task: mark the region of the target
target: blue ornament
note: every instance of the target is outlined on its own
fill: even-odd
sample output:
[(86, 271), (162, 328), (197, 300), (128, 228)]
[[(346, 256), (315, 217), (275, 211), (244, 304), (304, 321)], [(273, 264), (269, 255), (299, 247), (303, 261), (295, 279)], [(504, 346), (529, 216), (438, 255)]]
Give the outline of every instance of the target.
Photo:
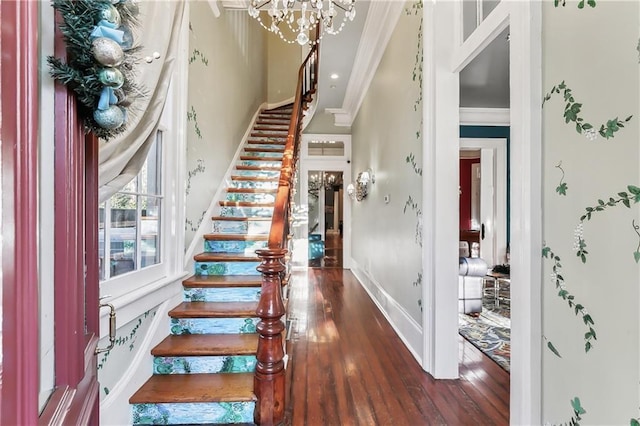
[(133, 35), (131, 31), (128, 27), (124, 26), (122, 26), (118, 29), (123, 32), (123, 36), (121, 46), (122, 49), (127, 50), (132, 48), (134, 40)]
[(121, 17), (118, 11), (115, 6), (111, 5), (105, 5), (103, 9), (100, 12), (100, 18), (109, 22), (113, 24), (117, 27), (121, 25)]
[(115, 89), (119, 89), (124, 83), (124, 77), (120, 70), (116, 68), (102, 68), (98, 73), (98, 78), (101, 83), (105, 86), (111, 87)]
[(125, 121), (125, 113), (123, 109), (115, 105), (113, 105), (108, 108), (104, 110), (96, 109), (94, 112), (94, 119), (99, 126), (103, 128), (111, 130), (116, 129), (123, 125)]

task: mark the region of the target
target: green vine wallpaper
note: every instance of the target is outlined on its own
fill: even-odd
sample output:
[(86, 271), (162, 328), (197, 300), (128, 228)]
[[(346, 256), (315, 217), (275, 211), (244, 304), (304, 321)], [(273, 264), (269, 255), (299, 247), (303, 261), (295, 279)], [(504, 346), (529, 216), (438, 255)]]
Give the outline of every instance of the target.
[[(99, 355), (97, 367), (99, 380), (101, 387), (101, 398), (105, 397), (115, 385), (122, 377), (128, 367), (138, 348), (139, 339), (147, 334), (152, 318), (156, 315), (157, 307), (146, 311), (137, 318), (130, 322), (121, 326), (117, 330), (117, 335), (114, 348)], [(108, 345), (108, 338), (103, 338), (99, 343), (98, 347), (103, 347)]]
[[(640, 129), (637, 118), (640, 107), (639, 55), (640, 2), (550, 0), (543, 3), (542, 35), (543, 89), (542, 98), (543, 128), (543, 277), (550, 277), (551, 285), (544, 279), (542, 284), (543, 300), (543, 422), (556, 425), (603, 424), (637, 424), (640, 413), (640, 362), (640, 320), (637, 307), (640, 300), (640, 187), (629, 183), (638, 182), (640, 150)], [(566, 400), (571, 400), (572, 415), (567, 415)]]
[[(413, 67), (411, 76), (413, 82), (417, 83), (415, 88), (416, 98), (413, 105), (413, 109), (415, 113), (419, 114), (419, 121), (420, 125), (415, 132), (416, 151), (421, 153), (422, 147), (422, 140), (421, 133), (423, 121), (422, 118), (423, 54), (423, 24), (422, 11), (423, 7), (422, 0), (418, 0), (405, 7), (405, 14), (411, 19), (419, 20), (416, 42), (415, 53), (415, 61)], [(415, 195), (409, 194), (403, 209), (403, 214), (407, 214), (409, 208), (415, 215), (416, 224), (414, 241), (422, 248), (422, 212), (419, 202), (414, 199)], [(406, 157), (405, 162), (410, 166), (412, 171), (416, 176), (411, 179), (416, 181), (416, 185), (409, 186), (421, 191), (421, 183), (423, 171), (419, 165), (421, 162), (420, 154), (416, 155), (412, 150)], [(412, 282), (413, 286), (421, 289), (422, 285), (422, 271), (417, 273), (418, 279)], [(417, 303), (422, 312), (422, 298), (418, 298)]]

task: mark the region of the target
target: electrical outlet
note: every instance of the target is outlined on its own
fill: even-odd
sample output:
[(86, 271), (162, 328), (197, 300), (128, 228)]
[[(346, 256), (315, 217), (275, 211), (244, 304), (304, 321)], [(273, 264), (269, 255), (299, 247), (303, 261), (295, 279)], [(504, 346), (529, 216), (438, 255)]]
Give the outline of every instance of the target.
[(388, 204), (390, 201), (390, 195), (388, 194), (384, 196), (384, 200), (385, 204)]

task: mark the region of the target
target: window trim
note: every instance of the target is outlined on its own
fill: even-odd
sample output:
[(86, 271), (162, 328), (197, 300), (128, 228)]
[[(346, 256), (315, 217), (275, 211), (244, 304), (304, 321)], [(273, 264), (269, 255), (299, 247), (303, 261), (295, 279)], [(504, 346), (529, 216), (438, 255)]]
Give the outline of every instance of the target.
[[(173, 277), (181, 277), (185, 275), (182, 264), (183, 251), (179, 248), (183, 246), (184, 232), (184, 166), (186, 139), (186, 119), (177, 113), (180, 105), (186, 105), (186, 70), (176, 67), (169, 89), (163, 113), (157, 130), (163, 132), (162, 138), (160, 179), (162, 187), (161, 194), (158, 198), (161, 202), (160, 217), (160, 263), (113, 277), (100, 283), (101, 296), (118, 307), (121, 303), (131, 304), (131, 296), (135, 294), (137, 299), (144, 297), (155, 290), (157, 284)], [(101, 321), (107, 316), (104, 310), (101, 314)], [(145, 292), (144, 287), (151, 290)]]

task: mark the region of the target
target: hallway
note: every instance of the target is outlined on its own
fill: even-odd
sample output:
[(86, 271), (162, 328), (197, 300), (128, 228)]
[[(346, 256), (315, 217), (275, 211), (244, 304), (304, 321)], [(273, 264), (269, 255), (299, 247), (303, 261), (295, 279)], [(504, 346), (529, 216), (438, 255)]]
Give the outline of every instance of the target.
[(290, 358), (289, 373), (293, 377), (287, 416), (293, 425), (415, 425), (438, 424), (456, 425), (469, 424), (509, 424), (509, 374), (460, 337), (460, 379), (436, 381), (423, 371), (350, 271), (334, 268), (293, 272), (289, 300), (289, 320), (292, 321), (288, 349)]

